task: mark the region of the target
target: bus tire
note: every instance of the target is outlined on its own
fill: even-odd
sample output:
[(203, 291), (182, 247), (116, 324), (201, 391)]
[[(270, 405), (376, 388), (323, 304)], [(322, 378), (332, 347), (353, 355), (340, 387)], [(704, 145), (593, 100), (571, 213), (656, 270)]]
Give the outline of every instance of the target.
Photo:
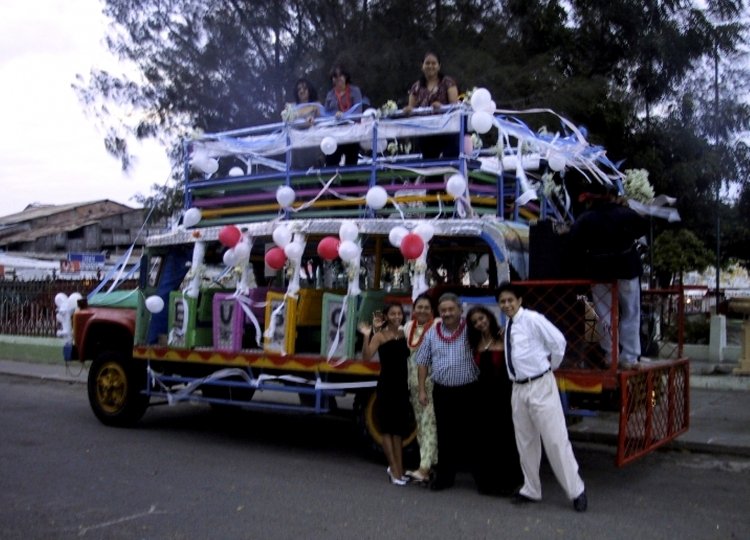
[(117, 351), (105, 351), (94, 360), (90, 367), (87, 382), (89, 403), (96, 417), (105, 425), (119, 427), (129, 427), (135, 425), (143, 416), (149, 404), (149, 398), (140, 392), (146, 388), (146, 374), (145, 365), (136, 364), (124, 353)]
[[(374, 457), (382, 458), (383, 454), (382, 445), (382, 433), (379, 426), (376, 412), (377, 404), (376, 391), (360, 392), (356, 394), (354, 402), (354, 407), (359, 437), (366, 451)], [(404, 459), (414, 451), (418, 452), (418, 447), (416, 437), (416, 423), (412, 420), (412, 425), (409, 431), (409, 435), (403, 438), (402, 443), (404, 450)]]

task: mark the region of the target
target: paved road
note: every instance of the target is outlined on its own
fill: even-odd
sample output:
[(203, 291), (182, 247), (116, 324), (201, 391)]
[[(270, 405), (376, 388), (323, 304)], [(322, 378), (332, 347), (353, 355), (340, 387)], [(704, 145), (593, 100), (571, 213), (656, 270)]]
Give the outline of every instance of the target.
[(175, 539), (460, 538), (744, 538), (750, 527), (750, 459), (676, 453), (658, 453), (621, 470), (612, 466), (612, 450), (599, 446), (575, 445), (590, 498), (589, 513), (576, 515), (549, 473), (544, 475), (545, 501), (519, 509), (503, 499), (478, 496), (468, 475), (461, 475), (455, 489), (435, 494), (417, 487), (396, 488), (387, 484), (384, 465), (364, 458), (353, 441), (350, 424), (341, 419), (244, 412), (223, 418), (202, 405), (150, 409), (138, 430), (102, 427), (89, 411), (83, 385), (0, 376), (0, 537), (4, 539), (71, 538), (116, 539), (144, 538)]

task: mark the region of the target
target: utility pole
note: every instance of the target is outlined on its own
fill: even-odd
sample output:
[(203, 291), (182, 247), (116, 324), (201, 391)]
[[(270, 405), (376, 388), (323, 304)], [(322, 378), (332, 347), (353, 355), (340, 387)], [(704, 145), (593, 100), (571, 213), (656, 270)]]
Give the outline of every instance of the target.
[[(720, 234), (721, 230), (720, 221), (720, 212), (721, 210), (720, 199), (721, 177), (716, 179), (715, 195), (716, 199), (716, 277), (715, 289), (716, 298), (715, 313), (719, 315), (720, 291)], [(715, 38), (714, 45), (714, 122), (715, 144), (717, 152), (719, 145), (719, 93), (718, 80), (719, 66), (718, 45)]]

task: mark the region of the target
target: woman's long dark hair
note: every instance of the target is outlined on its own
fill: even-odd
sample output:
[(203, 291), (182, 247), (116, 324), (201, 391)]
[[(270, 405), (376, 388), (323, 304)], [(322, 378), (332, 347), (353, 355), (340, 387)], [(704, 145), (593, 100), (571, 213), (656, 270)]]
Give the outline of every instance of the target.
[(405, 314), (404, 309), (402, 304), (394, 302), (384, 305), (382, 313), (383, 313), (383, 324), (381, 327), (381, 329), (386, 327), (388, 324), (388, 314), (391, 309), (395, 307), (399, 309), (401, 313), (402, 317), (402, 324), (406, 323), (405, 322)]
[[(427, 51), (423, 57), (423, 63), (425, 58), (430, 55), (435, 57), (439, 65), (443, 65), (438, 54), (432, 51)], [(420, 85), (424, 87), (428, 87), (427, 86), (426, 78), (423, 73), (420, 77)], [(438, 79), (439, 83), (443, 81), (444, 75), (440, 69), (438, 72)]]
[(482, 339), (481, 333), (475, 329), (471, 321), (472, 316), (477, 313), (483, 313), (488, 318), (490, 333), (493, 337), (499, 337), (500, 331), (500, 327), (494, 314), (487, 308), (483, 306), (475, 306), (470, 308), (466, 315), (468, 338), (471, 350), (476, 352)]
[(303, 84), (308, 88), (309, 103), (318, 102), (318, 96), (316, 88), (312, 84), (307, 78), (301, 77), (295, 83), (293, 92), (296, 104), (299, 104), (298, 89), (299, 85)]

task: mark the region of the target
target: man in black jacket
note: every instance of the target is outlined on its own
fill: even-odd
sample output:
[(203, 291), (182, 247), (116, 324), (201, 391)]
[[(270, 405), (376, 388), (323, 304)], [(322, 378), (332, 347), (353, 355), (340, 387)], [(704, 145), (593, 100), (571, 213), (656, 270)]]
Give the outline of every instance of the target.
[(637, 240), (647, 234), (648, 224), (646, 220), (629, 207), (624, 199), (609, 190), (604, 193), (581, 193), (579, 201), (585, 203), (587, 208), (578, 218), (571, 228), (569, 239), (569, 248), (575, 262), (577, 277), (585, 278), (600, 282), (592, 286), (593, 301), (598, 320), (597, 329), (601, 337), (600, 344), (605, 354), (605, 363), (610, 364), (613, 342), (611, 331), (612, 305), (612, 282), (616, 280), (619, 305), (619, 366), (628, 369), (636, 366), (641, 355), (640, 338), (640, 279), (642, 272), (641, 260), (636, 246)]

